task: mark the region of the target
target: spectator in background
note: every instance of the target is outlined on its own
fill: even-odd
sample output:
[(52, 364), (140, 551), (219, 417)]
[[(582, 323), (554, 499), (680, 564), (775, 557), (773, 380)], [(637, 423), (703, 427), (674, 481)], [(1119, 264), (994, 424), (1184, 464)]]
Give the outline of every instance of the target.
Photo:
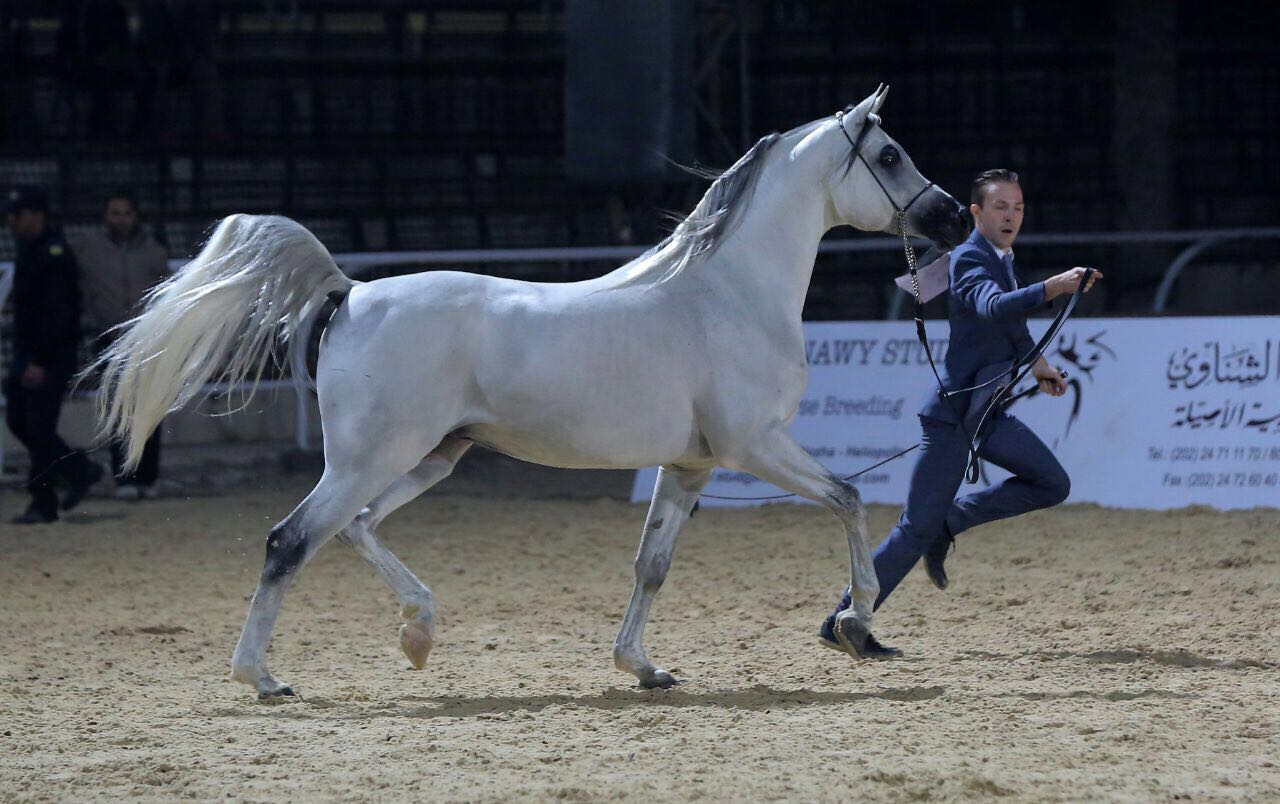
[[(138, 204), (132, 193), (122, 190), (111, 193), (106, 202), (102, 229), (77, 238), (73, 244), (84, 290), (83, 323), (95, 337), (95, 348), (100, 353), (115, 339), (113, 328), (133, 316), (144, 293), (167, 275), (167, 251), (141, 226)], [(158, 478), (161, 429), (157, 428), (146, 444), (140, 464), (132, 473), (123, 474), (123, 447), (117, 441), (110, 444), (113, 475), (117, 482), (116, 499), (138, 500), (153, 495), (153, 486)]]
[(13, 292), (14, 314), (13, 362), (4, 380), (8, 427), (27, 448), (31, 463), (28, 486), (32, 501), (25, 512), (12, 520), (16, 525), (54, 522), (58, 517), (58, 502), (53, 481), (61, 478), (70, 487), (62, 502), (63, 510), (74, 508), (103, 474), (102, 468), (89, 460), (85, 454), (69, 447), (56, 433), (63, 399), (77, 368), (77, 352), (80, 335), (78, 275), (75, 259), (60, 233), (50, 224), (48, 199), (42, 188), (22, 185), (7, 194), (6, 222), (17, 243)]

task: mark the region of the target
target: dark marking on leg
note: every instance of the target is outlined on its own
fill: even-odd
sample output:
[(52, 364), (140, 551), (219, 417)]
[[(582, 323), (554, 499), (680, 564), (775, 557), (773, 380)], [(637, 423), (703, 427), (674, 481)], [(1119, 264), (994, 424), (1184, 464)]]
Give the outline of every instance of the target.
[(278, 524), (272, 531), (266, 543), (266, 559), (262, 578), (269, 582), (275, 582), (296, 570), (305, 558), (307, 547), (306, 535)]
[(672, 557), (669, 552), (668, 554), (653, 554), (642, 558), (638, 557), (635, 566), (635, 570), (638, 581), (643, 588), (650, 591), (655, 591), (661, 588), (669, 571)]
[(835, 504), (844, 510), (855, 511), (862, 507), (862, 502), (860, 493), (855, 486), (842, 479), (833, 476), (829, 479), (833, 486), (826, 496)]
[(664, 520), (661, 516), (650, 523), (650, 527), (652, 530), (656, 530), (660, 529), (664, 521)]

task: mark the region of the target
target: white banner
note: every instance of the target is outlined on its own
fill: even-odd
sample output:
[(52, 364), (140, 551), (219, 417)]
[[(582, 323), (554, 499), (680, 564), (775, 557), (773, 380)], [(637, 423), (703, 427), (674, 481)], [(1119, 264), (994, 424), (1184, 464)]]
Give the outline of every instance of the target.
[[(1016, 402), (1009, 411), (1029, 425), (1055, 452), (1073, 480), (1069, 502), (1092, 502), (1110, 506), (1165, 509), (1200, 503), (1223, 509), (1280, 505), (1280, 317), (1208, 317), (1204, 318), (1080, 319), (1068, 322), (1045, 356), (1068, 373), (1069, 390), (1063, 398), (1036, 396)], [(936, 384), (911, 322), (818, 322), (805, 325), (810, 384), (791, 429), (800, 444), (841, 477), (858, 472), (915, 444), (921, 435), (916, 412)], [(902, 504), (916, 456), (911, 452), (854, 480), (866, 501)], [(704, 492), (703, 505), (756, 505), (759, 501), (714, 499), (718, 497), (763, 497), (786, 493), (751, 476), (718, 469)], [(929, 322), (930, 348), (937, 363), (945, 357), (949, 329), (946, 322)], [(637, 502), (650, 498), (657, 469), (638, 471), (631, 497)], [(1007, 473), (986, 463), (980, 483), (998, 482)], [(1049, 322), (1037, 319), (1030, 325), (1035, 338)]]

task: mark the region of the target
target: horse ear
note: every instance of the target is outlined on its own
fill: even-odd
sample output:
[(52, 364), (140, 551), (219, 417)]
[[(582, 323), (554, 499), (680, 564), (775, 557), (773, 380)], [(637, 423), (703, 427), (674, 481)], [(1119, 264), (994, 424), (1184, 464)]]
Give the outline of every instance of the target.
[(848, 115), (850, 119), (856, 119), (865, 118), (866, 115), (876, 113), (880, 108), (887, 93), (888, 87), (884, 84), (880, 84), (874, 92), (848, 111)]
[(874, 96), (870, 111), (872, 113), (878, 113), (886, 98), (889, 90), (889, 86), (885, 84), (881, 84)]

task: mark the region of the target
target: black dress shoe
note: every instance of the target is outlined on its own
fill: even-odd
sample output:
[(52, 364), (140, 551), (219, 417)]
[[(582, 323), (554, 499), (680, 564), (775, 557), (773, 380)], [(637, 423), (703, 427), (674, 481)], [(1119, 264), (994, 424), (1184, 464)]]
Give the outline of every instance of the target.
[(33, 505), (27, 509), (24, 513), (11, 519), (12, 523), (18, 525), (45, 524), (57, 521), (58, 517), (57, 512), (49, 513), (45, 512)]
[(73, 483), (64, 496), (61, 505), (64, 511), (70, 510), (76, 507), (87, 495), (90, 488), (104, 477), (105, 471), (100, 465), (91, 461), (86, 475), (77, 482)]
[(949, 586), (949, 581), (945, 567), (945, 560), (954, 543), (954, 538), (948, 529), (944, 526), (943, 534), (936, 539), (925, 553), (924, 562), (927, 575), (935, 587), (944, 591)]

